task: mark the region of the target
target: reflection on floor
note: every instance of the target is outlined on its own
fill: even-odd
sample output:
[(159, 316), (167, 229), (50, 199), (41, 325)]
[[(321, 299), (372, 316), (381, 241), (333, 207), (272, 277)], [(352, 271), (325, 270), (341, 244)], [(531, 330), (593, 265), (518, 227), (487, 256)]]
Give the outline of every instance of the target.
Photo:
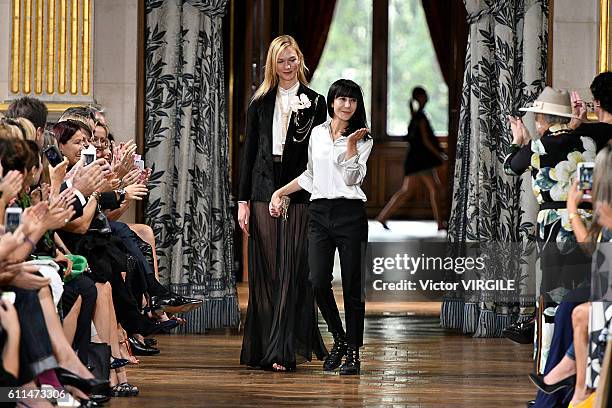
[[(216, 330), (202, 336), (158, 336), (162, 355), (151, 357), (141, 357), (141, 365), (128, 368), (130, 382), (141, 388), (141, 395), (134, 399), (114, 398), (110, 407), (203, 407), (298, 406), (321, 407), (349, 406), (356, 407), (385, 406), (457, 408), (488, 407), (519, 407), (534, 396), (535, 392), (527, 377), (532, 368), (531, 346), (512, 343), (504, 339), (476, 339), (462, 334), (441, 329), (439, 324), (440, 302), (397, 302), (376, 304), (366, 303), (365, 346), (362, 350), (362, 376), (341, 377), (335, 373), (324, 373), (318, 361), (299, 366), (296, 373), (284, 374), (248, 369), (239, 365), (242, 336), (238, 330)], [(378, 222), (369, 222), (370, 242), (402, 242), (410, 240), (432, 239), (445, 240), (445, 232), (438, 232), (434, 222), (391, 222), (387, 231)], [(248, 284), (240, 283), (238, 289), (243, 323), (247, 308)], [(327, 345), (332, 343), (322, 319), (319, 327)], [(338, 281), (335, 287), (337, 302), (343, 311), (341, 288)]]
[[(342, 377), (334, 373), (323, 372), (319, 361), (298, 366), (298, 372), (287, 374), (248, 369), (239, 365), (241, 335), (233, 331), (217, 331), (201, 336), (158, 336), (162, 352), (160, 356), (142, 357), (140, 366), (128, 368), (130, 382), (138, 386), (142, 392), (138, 398), (113, 398), (110, 407), (212, 407), (293, 406), (324, 407), (348, 406), (355, 407), (394, 406), (428, 408), (519, 407), (534, 396), (535, 392), (526, 375), (532, 367), (529, 346), (515, 344), (503, 339), (477, 339), (440, 329), (438, 318), (408, 316), (386, 317), (368, 316), (365, 325), (365, 346), (362, 350), (362, 375), (352, 377)], [(327, 345), (331, 343), (330, 337), (320, 325)]]

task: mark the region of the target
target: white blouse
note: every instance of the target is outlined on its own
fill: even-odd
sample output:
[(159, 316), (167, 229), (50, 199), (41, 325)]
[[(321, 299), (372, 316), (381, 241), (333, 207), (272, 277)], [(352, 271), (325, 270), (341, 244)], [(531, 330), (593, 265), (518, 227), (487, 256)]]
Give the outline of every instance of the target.
[(291, 114), (290, 102), (292, 97), (296, 96), (301, 82), (297, 81), (295, 85), (290, 88), (285, 90), (279, 84), (276, 98), (273, 118), (272, 137), (272, 155), (282, 155), (289, 121)]
[(357, 141), (357, 154), (346, 161), (345, 156), (348, 138), (343, 136), (333, 141), (331, 130), (331, 120), (315, 127), (312, 131), (309, 144), (307, 169), (298, 177), (298, 184), (304, 189), (311, 193), (311, 200), (343, 198), (350, 199), (359, 199), (365, 202), (367, 198), (360, 186), (367, 173), (367, 168), (366, 164), (373, 146), (373, 139)]

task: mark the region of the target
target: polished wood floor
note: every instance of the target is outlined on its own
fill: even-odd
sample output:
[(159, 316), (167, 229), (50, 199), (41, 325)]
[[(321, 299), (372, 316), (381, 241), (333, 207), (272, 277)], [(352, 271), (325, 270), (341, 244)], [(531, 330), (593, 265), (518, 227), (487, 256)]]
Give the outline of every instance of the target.
[(130, 382), (138, 386), (142, 392), (138, 398), (114, 398), (110, 407), (199, 407), (294, 406), (329, 407), (341, 406), (470, 407), (521, 407), (536, 394), (527, 377), (531, 367), (530, 347), (515, 344), (503, 339), (476, 339), (440, 329), (438, 317), (403, 315), (385, 317), (369, 315), (366, 319), (366, 344), (362, 352), (362, 375), (353, 377), (342, 377), (334, 373), (323, 373), (320, 361), (299, 366), (297, 373), (283, 374), (246, 369), (238, 364), (242, 336), (235, 331), (220, 331), (201, 336), (189, 335), (185, 336), (171, 335), (157, 337), (163, 353), (158, 356), (141, 358), (141, 364), (129, 369)]

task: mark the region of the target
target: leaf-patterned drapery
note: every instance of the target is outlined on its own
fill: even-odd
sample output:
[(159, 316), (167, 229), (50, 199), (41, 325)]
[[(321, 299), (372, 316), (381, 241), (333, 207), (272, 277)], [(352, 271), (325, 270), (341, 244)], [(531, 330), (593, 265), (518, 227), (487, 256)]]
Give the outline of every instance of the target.
[(158, 244), (159, 268), (162, 282), (170, 284), (171, 290), (184, 295), (202, 298), (205, 305), (187, 316), (186, 332), (202, 332), (208, 328), (238, 326), (239, 316), (235, 279), (232, 271), (233, 255), (233, 221), (230, 209), (230, 194), (228, 168), (228, 141), (223, 61), (222, 18), (225, 12), (227, 0), (146, 0), (146, 55), (145, 158), (147, 165), (153, 168), (150, 195), (145, 214), (146, 222), (154, 228)]
[[(547, 62), (548, 0), (465, 0), (470, 28), (463, 85), (452, 209), (449, 225), (449, 239), (453, 242), (522, 242), (534, 240), (536, 207), (529, 183), (522, 183), (521, 178), (506, 176), (503, 170), (503, 162), (511, 140), (511, 134), (507, 118), (510, 114), (517, 115), (519, 108), (534, 100), (544, 88)], [(443, 305), (442, 322), (444, 327), (459, 328), (483, 337), (500, 335), (502, 328), (516, 318), (506, 305), (485, 304), (475, 293), (464, 299), (446, 300)]]

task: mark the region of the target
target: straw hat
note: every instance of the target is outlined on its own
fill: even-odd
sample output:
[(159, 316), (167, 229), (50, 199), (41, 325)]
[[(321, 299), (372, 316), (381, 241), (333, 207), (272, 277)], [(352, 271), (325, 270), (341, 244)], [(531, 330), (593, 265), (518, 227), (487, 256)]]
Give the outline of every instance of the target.
[(519, 111), (547, 114), (566, 117), (573, 117), (570, 95), (567, 91), (558, 90), (547, 86), (533, 103), (530, 107), (520, 108)]

